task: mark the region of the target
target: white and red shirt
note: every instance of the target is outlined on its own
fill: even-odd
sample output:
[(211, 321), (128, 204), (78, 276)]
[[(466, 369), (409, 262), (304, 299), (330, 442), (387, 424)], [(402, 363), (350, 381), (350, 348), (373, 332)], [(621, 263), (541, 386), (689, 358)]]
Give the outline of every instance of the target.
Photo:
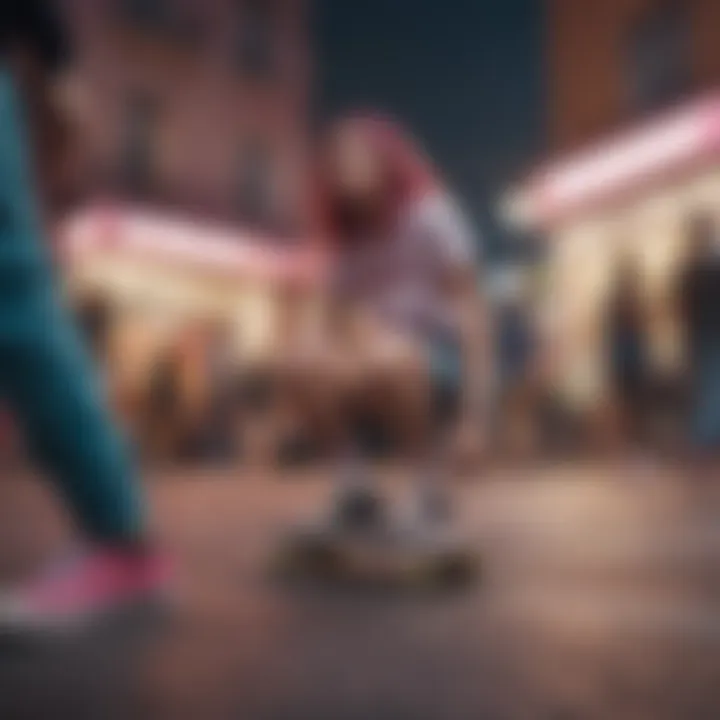
[(459, 330), (445, 281), (449, 273), (477, 266), (477, 251), (473, 234), (463, 214), (453, 200), (445, 194), (433, 193), (411, 204), (402, 212), (395, 232), (391, 235), (348, 243), (339, 250), (333, 278), (333, 288), (336, 295), (373, 313), (381, 322), (388, 323), (402, 332), (426, 339), (441, 336), (458, 337)]

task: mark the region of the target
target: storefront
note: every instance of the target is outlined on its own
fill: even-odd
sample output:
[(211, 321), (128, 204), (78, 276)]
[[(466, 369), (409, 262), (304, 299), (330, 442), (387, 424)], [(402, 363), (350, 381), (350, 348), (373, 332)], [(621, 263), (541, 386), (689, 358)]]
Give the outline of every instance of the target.
[[(123, 396), (142, 396), (154, 362), (168, 347), (200, 338), (221, 328), (239, 366), (260, 363), (273, 355), (282, 339), (282, 314), (287, 311), (286, 303), (297, 301), (297, 293), (290, 298), (287, 287), (311, 289), (319, 283), (323, 265), (315, 253), (301, 244), (287, 245), (239, 231), (130, 208), (90, 207), (67, 220), (61, 233), (64, 269), (69, 295), (76, 308), (90, 299), (104, 303), (112, 320), (107, 336), (108, 371), (113, 385)], [(306, 312), (313, 313), (313, 304), (308, 303)]]
[(652, 360), (656, 369), (671, 373), (679, 368), (683, 358), (679, 323), (673, 311), (673, 293), (678, 270), (686, 249), (688, 220), (699, 213), (713, 217), (720, 227), (720, 93), (706, 97), (643, 126), (540, 169), (519, 189), (508, 194), (503, 212), (512, 223), (541, 233), (548, 243), (547, 263), (542, 304), (545, 340), (553, 355), (553, 376), (559, 392), (567, 401), (584, 407), (595, 404), (604, 396), (607, 384), (604, 321), (608, 300), (620, 263), (632, 263), (638, 274), (640, 288), (647, 307)]

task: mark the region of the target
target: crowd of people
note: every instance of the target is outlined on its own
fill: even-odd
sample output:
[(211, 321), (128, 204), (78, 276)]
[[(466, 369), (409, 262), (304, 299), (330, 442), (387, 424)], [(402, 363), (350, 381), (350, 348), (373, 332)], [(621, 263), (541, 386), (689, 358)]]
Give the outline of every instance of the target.
[(720, 296), (720, 256), (718, 252), (718, 229), (712, 217), (697, 214), (687, 225), (684, 257), (677, 270), (667, 308), (657, 309), (670, 315), (680, 330), (679, 337), (681, 362), (677, 371), (669, 377), (655, 368), (651, 359), (649, 330), (652, 320), (642, 298), (639, 274), (631, 262), (625, 261), (619, 267), (609, 309), (607, 328), (610, 377), (616, 409), (617, 427), (626, 442), (647, 444), (657, 440), (658, 420), (671, 417), (676, 435), (686, 449), (702, 456), (715, 454), (720, 446), (719, 384), (720, 380), (720, 324), (716, 313)]
[[(498, 447), (515, 442), (515, 449), (529, 446), (541, 454), (586, 450), (618, 455), (653, 454), (712, 459), (720, 448), (720, 421), (718, 387), (720, 381), (718, 303), (720, 299), (720, 260), (717, 223), (711, 215), (698, 213), (686, 221), (679, 244), (681, 249), (666, 290), (659, 295), (647, 292), (645, 269), (641, 260), (625, 250), (615, 259), (602, 303), (599, 338), (602, 391), (582, 417), (574, 414), (560, 402), (556, 391), (558, 377), (552, 378), (557, 351), (549, 335), (545, 335), (536, 308), (537, 298), (523, 290), (498, 294), (495, 316), (498, 324), (497, 351), (501, 393), (497, 409)], [(670, 336), (672, 361), (658, 359), (658, 327)]]
[[(720, 275), (713, 220), (700, 214), (688, 222), (684, 252), (665, 302), (648, 303), (640, 267), (629, 254), (621, 255), (614, 268), (605, 307), (602, 343), (608, 393), (584, 434), (576, 418), (565, 418), (553, 395), (552, 379), (547, 376), (552, 350), (538, 323), (534, 290), (521, 273), (511, 274), (495, 289), (481, 291), (488, 303), (494, 372), (488, 410), (490, 439), (477, 424), (475, 446), (500, 457), (537, 457), (593, 447), (619, 453), (672, 448), (711, 452), (720, 444), (720, 340), (715, 311)], [(272, 464), (327, 457), (336, 422), (328, 417), (329, 398), (336, 398), (343, 373), (360, 373), (385, 361), (364, 356), (369, 349), (399, 362), (401, 334), (363, 314), (347, 312), (326, 293), (321, 322), (305, 323), (301, 309), (322, 294), (322, 287), (293, 287), (281, 297), (282, 312), (273, 353), (261, 361), (246, 361), (233, 345), (231, 326), (212, 320), (189, 320), (155, 356), (141, 392), (129, 397), (117, 388), (116, 404), (146, 461), (166, 463), (207, 462)], [(100, 364), (107, 363), (111, 312), (99, 297), (89, 297), (78, 308), (78, 319)], [(651, 348), (653, 327), (659, 313), (679, 328), (680, 360), (673, 372), (656, 366)], [(393, 409), (395, 396), (410, 381), (423, 385), (402, 362), (398, 372), (383, 382), (376, 405)], [(379, 412), (373, 433), (378, 449), (393, 447)], [(338, 358), (352, 355), (353, 361), (340, 368)]]

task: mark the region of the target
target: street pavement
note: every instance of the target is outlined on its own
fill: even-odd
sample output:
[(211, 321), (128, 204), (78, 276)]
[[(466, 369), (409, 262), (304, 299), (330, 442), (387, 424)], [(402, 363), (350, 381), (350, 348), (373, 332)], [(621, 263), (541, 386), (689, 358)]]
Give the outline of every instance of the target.
[[(321, 472), (274, 477), (228, 472), (169, 473), (148, 480), (157, 535), (178, 557), (178, 608), (167, 616), (119, 618), (84, 637), (46, 643), (0, 645), (0, 719), (261, 720), (710, 720), (720, 717), (720, 485), (661, 468), (570, 464), (546, 469), (501, 471), (458, 487), (458, 508), (462, 530), (484, 560), (482, 580), (469, 590), (449, 592), (365, 591), (280, 583), (268, 576), (268, 559), (287, 525), (317, 512), (329, 488)], [(11, 573), (40, 560), (65, 537), (66, 527), (42, 488), (28, 481), (9, 479), (0, 483), (0, 573)], [(402, 499), (405, 487), (393, 471), (387, 490)]]

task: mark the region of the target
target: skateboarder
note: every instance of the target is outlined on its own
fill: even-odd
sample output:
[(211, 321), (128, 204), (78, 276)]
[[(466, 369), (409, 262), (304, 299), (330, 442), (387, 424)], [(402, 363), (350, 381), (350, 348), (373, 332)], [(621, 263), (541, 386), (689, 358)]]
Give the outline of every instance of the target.
[(333, 125), (322, 142), (317, 159), (319, 227), (331, 253), (330, 293), (332, 344), (310, 363), (301, 383), (309, 412), (325, 418), (326, 432), (332, 434), (337, 457), (337, 490), (332, 519), (342, 526), (375, 524), (383, 519), (386, 508), (373, 487), (362, 435), (369, 422), (388, 427), (412, 470), (415, 488), (412, 526), (443, 528), (450, 511), (447, 484), (451, 440), (461, 437), (482, 443), (489, 388), (488, 324), (478, 283), (475, 239), (461, 211), (428, 162), (397, 125), (380, 117), (352, 116)]
[[(163, 588), (167, 580), (166, 566), (149, 542), (143, 503), (134, 466), (109, 417), (96, 386), (95, 375), (57, 291), (45, 242), (36, 194), (29, 138), (47, 138), (46, 129), (63, 125), (54, 102), (56, 82), (69, 60), (69, 48), (54, 7), (38, 0), (3, 0), (0, 9), (0, 399), (24, 434), (34, 458), (54, 481), (86, 537), (82, 548), (40, 570), (19, 585), (0, 593), (0, 626), (32, 631), (55, 630), (145, 597)], [(49, 147), (54, 157), (47, 156), (41, 143), (36, 144), (38, 166), (52, 167), (60, 151), (57, 133)]]

